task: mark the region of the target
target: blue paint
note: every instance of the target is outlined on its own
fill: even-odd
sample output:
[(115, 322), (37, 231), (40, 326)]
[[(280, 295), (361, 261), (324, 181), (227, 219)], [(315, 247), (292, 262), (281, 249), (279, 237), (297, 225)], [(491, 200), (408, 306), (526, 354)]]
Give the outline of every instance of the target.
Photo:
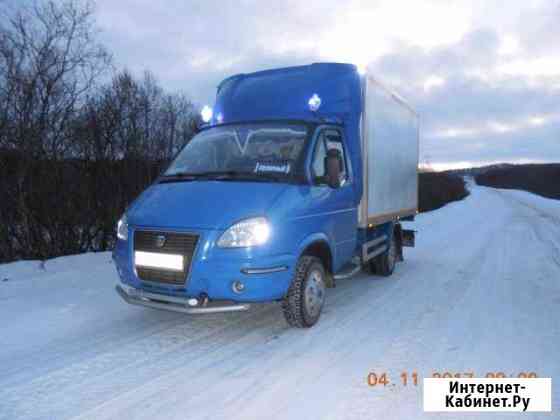
[[(304, 178), (298, 182), (256, 182), (206, 179), (153, 184), (128, 208), (129, 237), (127, 241), (118, 240), (114, 252), (114, 257), (122, 282), (131, 286), (165, 294), (195, 297), (205, 292), (211, 299), (225, 299), (239, 301), (268, 301), (280, 299), (284, 296), (292, 280), (296, 263), (307, 246), (320, 242), (327, 244), (332, 254), (332, 267), (335, 272), (360, 251), (362, 242), (392, 230), (392, 222), (367, 231), (359, 229), (357, 209), (363, 193), (359, 129), (362, 110), (360, 78), (354, 65), (328, 63), (266, 71), (230, 77), (219, 85), (213, 117), (206, 129), (249, 122), (284, 121), (302, 121), (310, 128), (305, 145)], [(133, 235), (137, 228), (196, 233), (200, 236), (185, 287), (142, 282), (136, 275), (133, 265)], [(326, 127), (342, 131), (348, 159), (348, 182), (338, 189), (312, 184), (310, 169), (313, 151), (320, 131)], [(217, 246), (217, 241), (227, 228), (244, 219), (265, 216), (271, 225), (271, 238), (263, 245), (245, 248), (224, 249)], [(241, 269), (286, 266), (288, 270), (265, 274), (243, 274)], [(317, 112), (310, 112), (308, 102), (313, 93), (321, 97), (321, 106)], [(235, 294), (230, 285), (240, 279), (246, 286), (242, 294)]]
[[(245, 121), (283, 120), (301, 120), (318, 123), (326, 122), (343, 124), (351, 157), (357, 180), (361, 180), (361, 159), (359, 129), (360, 118), (362, 110), (360, 77), (356, 67), (351, 64), (329, 63), (317, 63), (312, 65), (269, 70), (248, 74), (235, 75), (225, 80), (219, 85), (212, 124), (218, 124), (215, 116), (222, 114), (222, 124)], [(308, 102), (314, 93), (321, 97), (321, 106), (317, 113), (310, 111)], [(356, 193), (361, 198), (362, 185), (358, 181)]]

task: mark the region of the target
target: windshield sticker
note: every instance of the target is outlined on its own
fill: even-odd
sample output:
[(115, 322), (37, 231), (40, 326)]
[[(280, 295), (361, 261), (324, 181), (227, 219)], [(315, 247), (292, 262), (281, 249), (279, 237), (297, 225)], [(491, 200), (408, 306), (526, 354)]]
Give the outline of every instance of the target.
[(267, 128), (251, 129), (243, 127), (233, 129), (233, 136), (241, 155), (245, 155), (249, 144), (254, 139), (252, 138), (265, 135), (269, 135), (268, 141), (272, 142), (275, 137), (283, 135), (283, 137), (291, 136), (292, 137), (305, 137), (306, 131), (282, 128)]
[(288, 163), (276, 164), (278, 163), (269, 163), (257, 162), (254, 171), (255, 173), (262, 172), (268, 172), (281, 173), (288, 174), (290, 171), (290, 164)]
[(250, 134), (249, 130), (239, 128), (234, 130), (234, 137), (238, 147), (242, 155), (245, 155), (246, 150), (249, 142)]

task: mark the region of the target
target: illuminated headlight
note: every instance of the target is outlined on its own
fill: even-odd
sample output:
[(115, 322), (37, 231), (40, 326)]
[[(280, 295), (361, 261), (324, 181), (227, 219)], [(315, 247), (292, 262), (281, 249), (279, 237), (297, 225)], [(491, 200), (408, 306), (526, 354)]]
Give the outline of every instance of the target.
[(270, 235), (270, 227), (268, 221), (263, 217), (258, 217), (256, 218), (246, 219), (232, 226), (222, 234), (218, 242), (218, 246), (223, 248), (246, 247), (261, 245), (267, 242)]
[(127, 217), (125, 213), (118, 222), (117, 225), (117, 235), (118, 239), (126, 241), (128, 238), (128, 228)]

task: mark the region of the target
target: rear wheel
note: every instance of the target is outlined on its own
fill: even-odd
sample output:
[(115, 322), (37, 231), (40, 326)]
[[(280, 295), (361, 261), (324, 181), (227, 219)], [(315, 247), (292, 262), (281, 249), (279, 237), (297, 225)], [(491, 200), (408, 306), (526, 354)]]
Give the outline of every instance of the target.
[(366, 272), (370, 274), (377, 274), (377, 260), (378, 259), (374, 258), (366, 262), (363, 267)]
[(325, 299), (326, 285), (326, 272), (321, 262), (318, 258), (310, 256), (302, 256), (299, 260), (296, 267), (294, 278), (287, 294), (282, 301), (282, 307), (285, 318), (289, 325), (299, 328), (308, 328), (314, 325), (319, 319)]
[(392, 238), (391, 238), (388, 250), (374, 260), (375, 268), (375, 273), (384, 276), (389, 276), (393, 273), (396, 263), (398, 259), (399, 251), (397, 241), (394, 234)]

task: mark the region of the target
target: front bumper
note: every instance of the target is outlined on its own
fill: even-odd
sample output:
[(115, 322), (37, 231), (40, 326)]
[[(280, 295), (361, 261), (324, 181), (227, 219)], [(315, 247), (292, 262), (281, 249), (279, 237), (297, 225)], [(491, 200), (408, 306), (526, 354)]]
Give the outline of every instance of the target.
[[(184, 284), (171, 284), (148, 282), (139, 278), (134, 268), (132, 239), (117, 242), (113, 253), (113, 257), (122, 285), (159, 295), (175, 298), (199, 298), (206, 295), (211, 301), (232, 301), (238, 303), (276, 301), (284, 296), (290, 285), (295, 264), (295, 256), (288, 254), (277, 254), (271, 249), (220, 249), (214, 246), (221, 232), (215, 231), (201, 231), (200, 241), (193, 256), (189, 275)], [(242, 290), (235, 290), (234, 284), (240, 282), (244, 285)]]
[(125, 289), (119, 285), (114, 288), (124, 301), (130, 304), (165, 310), (190, 314), (204, 314), (245, 311), (250, 308), (250, 304), (232, 304), (214, 303), (204, 306), (193, 306), (189, 305), (188, 298), (175, 297), (147, 292), (141, 289), (137, 289), (129, 288)]

